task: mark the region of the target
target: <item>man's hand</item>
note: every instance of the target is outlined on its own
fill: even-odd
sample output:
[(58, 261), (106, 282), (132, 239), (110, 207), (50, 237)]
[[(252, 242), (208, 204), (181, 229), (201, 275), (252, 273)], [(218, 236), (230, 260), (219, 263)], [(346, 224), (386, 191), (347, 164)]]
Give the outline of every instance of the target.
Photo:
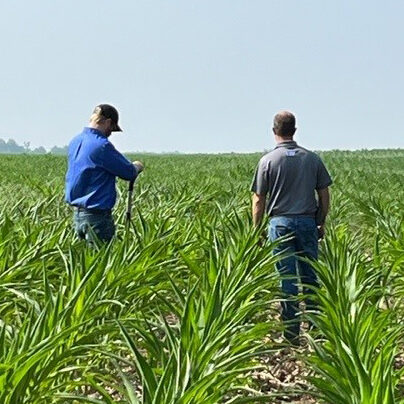
[(318, 239), (321, 240), (324, 238), (325, 234), (325, 226), (324, 224), (322, 225), (317, 226), (318, 232)]
[(260, 247), (264, 247), (267, 241), (268, 237), (267, 230), (263, 230), (261, 234), (260, 233), (260, 237), (258, 243), (258, 244)]
[(144, 170), (144, 164), (142, 162), (138, 161), (134, 161), (132, 164), (135, 166), (139, 174), (140, 173)]

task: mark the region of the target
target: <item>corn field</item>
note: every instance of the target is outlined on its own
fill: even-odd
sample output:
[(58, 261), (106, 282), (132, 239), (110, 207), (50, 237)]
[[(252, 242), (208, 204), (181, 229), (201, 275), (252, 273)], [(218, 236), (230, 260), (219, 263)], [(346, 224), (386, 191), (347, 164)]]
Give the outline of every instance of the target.
[(249, 186), (260, 155), (141, 155), (147, 167), (136, 183), (131, 224), (125, 225), (127, 183), (118, 181), (119, 200), (114, 212), (117, 228), (117, 240), (101, 249), (89, 249), (73, 235), (72, 210), (64, 203), (65, 158), (54, 156), (0, 156), (0, 404), (98, 403), (187, 404), (291, 403), (376, 404), (404, 403), (404, 354), (403, 350), (404, 292), (404, 150), (351, 152), (334, 151), (321, 154), (334, 180), (326, 237), (320, 244), (320, 259), (315, 265), (321, 284), (317, 294), (319, 313), (306, 313), (316, 325), (316, 330), (303, 332), (301, 349), (285, 348), (280, 338), (282, 327), (279, 316), (280, 289), (275, 264), (280, 257), (273, 255), (271, 242), (260, 247), (261, 229), (254, 229), (251, 223)]

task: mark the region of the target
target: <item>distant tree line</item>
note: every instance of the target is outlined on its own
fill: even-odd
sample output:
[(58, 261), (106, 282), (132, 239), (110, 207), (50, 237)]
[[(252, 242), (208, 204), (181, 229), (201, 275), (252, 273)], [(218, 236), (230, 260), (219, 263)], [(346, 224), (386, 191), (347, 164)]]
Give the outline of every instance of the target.
[[(42, 146), (35, 148), (30, 148), (30, 142), (26, 142), (22, 145), (17, 144), (17, 143), (14, 139), (10, 139), (6, 141), (0, 138), (0, 153), (7, 154), (19, 154), (23, 153), (30, 154), (45, 154), (49, 152)], [(63, 155), (67, 154), (67, 146), (62, 147), (54, 146), (49, 151), (50, 154), (54, 154)]]

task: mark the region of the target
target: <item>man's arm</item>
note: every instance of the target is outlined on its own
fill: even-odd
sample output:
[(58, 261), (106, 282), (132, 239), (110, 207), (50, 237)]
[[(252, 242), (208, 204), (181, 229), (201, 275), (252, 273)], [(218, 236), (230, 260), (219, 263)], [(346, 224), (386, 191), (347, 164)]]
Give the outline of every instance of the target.
[(256, 169), (252, 183), (251, 188), (250, 188), (253, 193), (252, 200), (252, 212), (253, 224), (255, 227), (259, 226), (262, 220), (264, 214), (265, 208), (266, 196), (269, 190), (269, 162), (263, 157), (260, 161)]
[(122, 179), (130, 181), (135, 180), (140, 171), (139, 170), (140, 167), (136, 164), (133, 164), (128, 160), (119, 152), (115, 148), (111, 143), (107, 142), (103, 146), (101, 157), (101, 164), (104, 169), (114, 175)]
[(318, 197), (319, 201), (319, 210), (316, 219), (317, 224), (319, 228), (320, 238), (322, 238), (324, 234), (324, 228), (327, 215), (329, 210), (330, 202), (330, 195), (328, 187), (325, 188), (317, 190)]
[(259, 226), (262, 220), (264, 213), (265, 209), (266, 195), (258, 194), (254, 192), (252, 198), (252, 211), (253, 223), (255, 227)]

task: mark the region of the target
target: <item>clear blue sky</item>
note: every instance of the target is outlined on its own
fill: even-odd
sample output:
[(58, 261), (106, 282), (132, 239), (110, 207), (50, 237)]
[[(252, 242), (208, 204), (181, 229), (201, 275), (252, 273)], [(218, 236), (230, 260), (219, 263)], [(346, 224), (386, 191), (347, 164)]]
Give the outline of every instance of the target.
[(274, 145), (270, 130), (273, 115), (282, 108), (296, 112), (298, 128), (297, 139), (301, 144), (314, 149), (403, 148), (404, 66), (404, 3), (393, 1), (225, 0), (118, 0), (114, 2), (105, 0), (65, 1), (50, 0), (0, 2), (2, 21), (0, 26), (1, 66), (0, 84), (1, 138), (13, 138), (19, 143), (30, 140), (32, 146), (64, 145), (85, 126), (94, 105), (107, 101), (119, 108), (124, 134), (113, 135), (112, 140), (122, 151), (242, 152), (261, 151)]

